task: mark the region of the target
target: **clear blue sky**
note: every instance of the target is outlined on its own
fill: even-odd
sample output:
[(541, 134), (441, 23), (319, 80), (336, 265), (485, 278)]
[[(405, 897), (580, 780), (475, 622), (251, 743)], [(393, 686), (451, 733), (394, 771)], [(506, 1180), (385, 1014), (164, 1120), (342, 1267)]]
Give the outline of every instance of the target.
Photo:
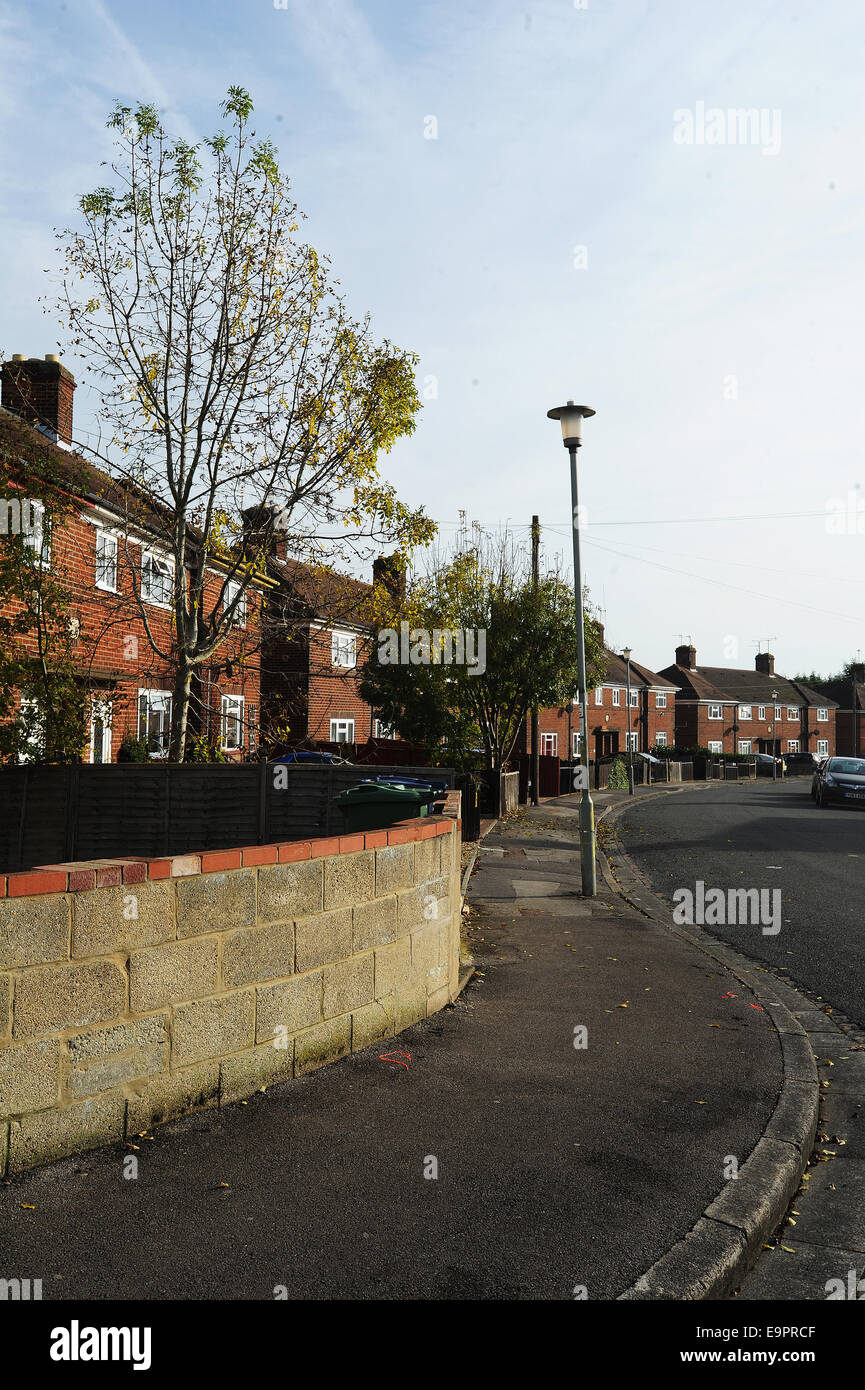
[[(523, 526), (540, 514), (546, 554), (570, 556), (567, 456), (545, 410), (571, 396), (595, 407), (580, 459), (586, 509), (586, 581), (606, 612), (608, 638), (655, 668), (670, 662), (677, 632), (691, 633), (702, 663), (752, 665), (755, 640), (771, 638), (779, 670), (835, 668), (865, 645), (865, 534), (827, 535), (826, 506), (863, 482), (863, 187), (865, 31), (860, 0), (589, 0), (584, 9), (567, 0), (295, 0), (278, 10), (272, 0), (73, 1), (48, 7), (0, 0), (1, 348), (38, 356), (57, 349), (59, 327), (37, 304), (55, 264), (52, 229), (72, 221), (78, 195), (100, 183), (109, 143), (104, 121), (115, 98), (156, 100), (178, 131), (198, 137), (217, 128), (216, 105), (232, 82), (251, 89), (258, 132), (273, 138), (316, 247), (330, 255), (355, 312), (371, 311), (376, 332), (420, 353), (420, 380), (437, 379), (416, 433), (383, 463), (401, 493), (453, 530), (460, 508), (483, 523)], [(780, 124), (780, 144), (677, 143), (675, 111), (696, 111), (753, 107)], [(765, 516), (777, 519), (660, 524), (674, 518)], [(77, 419), (86, 428), (89, 404), (80, 390)], [(436, 117), (438, 139), (423, 138), (429, 116)]]

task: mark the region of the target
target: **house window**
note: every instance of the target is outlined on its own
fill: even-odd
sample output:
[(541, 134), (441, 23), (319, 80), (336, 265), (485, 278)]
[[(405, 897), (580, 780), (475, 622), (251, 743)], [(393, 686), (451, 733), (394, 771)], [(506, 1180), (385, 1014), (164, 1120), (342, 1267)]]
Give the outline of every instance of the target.
[(171, 605), (173, 594), (174, 566), (172, 561), (165, 557), (161, 557), (150, 551), (144, 551), (142, 555), (141, 568), (141, 596), (143, 600), (158, 606), (167, 607)]
[(758, 706), (758, 718), (760, 721), (764, 721), (766, 717), (766, 706)]
[(781, 706), (774, 706), (774, 720), (777, 721), (781, 719), (783, 712)]
[(384, 720), (377, 718), (374, 721), (374, 737), (387, 740), (392, 740), (396, 738), (396, 733), (392, 725), (387, 724)]
[(557, 756), (557, 733), (542, 733), (540, 735), (540, 753), (544, 756)]
[(24, 726), (25, 736), (24, 745), (18, 755), (18, 762), (24, 764), (41, 762), (45, 755), (45, 744), (44, 721), (40, 716), (38, 701), (22, 695), (20, 702), (20, 723)]
[(723, 712), (722, 705), (718, 704), (710, 704), (708, 711), (708, 719), (723, 719)]
[(799, 740), (787, 740), (787, 753), (798, 753), (800, 750), (800, 744)]
[(243, 748), (244, 716), (245, 697), (235, 695), (222, 695), (221, 700), (221, 745), (224, 751), (237, 751)]
[(111, 763), (111, 708), (108, 702), (94, 699), (91, 706), (90, 762), (94, 764)]
[(26, 505), (29, 514), (26, 524), (22, 524), (22, 533), (26, 538), (26, 545), (33, 553), (32, 559), (43, 569), (50, 569), (50, 523), (46, 521), (44, 505), (35, 500)]
[(579, 730), (574, 730), (572, 733), (572, 756), (573, 760), (578, 761), (580, 758), (581, 738), (581, 734)]
[(114, 592), (117, 590), (117, 564), (118, 544), (117, 537), (112, 535), (103, 529), (99, 529), (96, 534), (96, 549), (95, 584), (97, 588)]
[(626, 734), (626, 747), (635, 752), (638, 751), (638, 732), (634, 731), (633, 732)]
[(739, 720), (751, 721), (752, 717), (752, 705), (739, 705), (738, 710), (738, 716)]
[(332, 719), (330, 721), (330, 741), (336, 743), (353, 743), (355, 736), (355, 723), (354, 719)]
[(656, 735), (655, 742), (657, 746), (666, 746), (668, 742), (668, 736), (666, 732), (658, 732)]
[(603, 698), (604, 692), (602, 686), (596, 688), (594, 694), (594, 702), (596, 706), (603, 706)]
[(828, 708), (822, 707), (818, 707), (816, 717), (818, 722), (827, 722), (829, 713)]
[(788, 707), (787, 714), (788, 719), (792, 721), (799, 721), (799, 710), (795, 707)]
[(241, 595), (241, 585), (235, 581), (229, 579), (226, 583), (223, 598), (223, 608), (226, 612), (240, 595), (230, 626), (245, 628), (247, 620), (247, 603), (246, 590)]
[(331, 655), (332, 665), (345, 668), (353, 668), (356, 664), (356, 638), (354, 634), (334, 630), (331, 635), (332, 639)]
[(147, 741), (150, 757), (166, 757), (169, 749), (172, 706), (172, 693), (165, 691), (139, 690), (138, 703), (138, 737)]
[(621, 692), (619, 688), (614, 688), (612, 692), (612, 703), (614, 707), (620, 706), (620, 698)]
[(629, 691), (629, 703), (630, 707), (638, 707), (638, 691), (634, 690)]
[(717, 754), (721, 754), (723, 750), (723, 746), (721, 741), (709, 741), (708, 746), (710, 753)]
[(738, 742), (738, 750), (739, 754), (750, 754), (752, 750), (751, 739), (740, 739)]
[(818, 756), (825, 756), (829, 754), (829, 740), (817, 740), (817, 752)]
[(667, 709), (667, 696), (666, 692), (656, 692), (656, 708), (661, 709)]

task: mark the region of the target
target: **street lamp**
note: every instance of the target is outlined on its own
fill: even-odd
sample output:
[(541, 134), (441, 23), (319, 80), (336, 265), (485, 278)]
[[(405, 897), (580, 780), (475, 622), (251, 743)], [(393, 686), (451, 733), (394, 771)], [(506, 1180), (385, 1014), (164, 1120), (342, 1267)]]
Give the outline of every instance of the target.
[(630, 681), (631, 649), (626, 647), (621, 653), (626, 662), (626, 686), (627, 714), (627, 751), (628, 773), (629, 795), (634, 796), (634, 783), (632, 757), (631, 722), (631, 686)]
[(575, 612), (577, 626), (579, 695), (582, 737), (580, 741), (581, 791), (579, 815), (582, 887), (583, 897), (594, 897), (597, 891), (596, 880), (596, 849), (593, 805), (589, 787), (589, 761), (587, 707), (587, 683), (580, 547), (580, 524), (578, 498), (577, 451), (582, 441), (582, 420), (595, 414), (594, 409), (568, 401), (566, 405), (549, 410), (547, 417), (560, 421), (564, 446), (569, 451), (571, 485)]
[(777, 766), (776, 731), (777, 709), (778, 692), (773, 689), (771, 698), (773, 702), (773, 722), (772, 726), (773, 738), (772, 742), (773, 744), (773, 781), (777, 781)]

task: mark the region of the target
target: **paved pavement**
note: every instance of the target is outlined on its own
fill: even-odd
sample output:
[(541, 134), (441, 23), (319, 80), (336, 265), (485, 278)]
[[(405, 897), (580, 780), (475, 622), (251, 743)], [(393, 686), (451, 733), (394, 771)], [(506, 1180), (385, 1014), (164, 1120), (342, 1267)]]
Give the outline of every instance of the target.
[[(124, 1149), (99, 1150), (25, 1175), (0, 1188), (5, 1267), (43, 1280), (44, 1298), (268, 1299), (282, 1285), (292, 1299), (570, 1299), (579, 1285), (594, 1299), (617, 1296), (688, 1230), (722, 1186), (726, 1155), (747, 1156), (774, 1108), (780, 1082), (780, 1049), (768, 1019), (741, 997), (729, 998), (730, 978), (721, 967), (603, 891), (592, 903), (580, 899), (574, 806), (546, 805), (485, 839), (470, 893), (470, 934), (478, 970), (459, 1002), (399, 1038), (234, 1106), (185, 1118), (139, 1140), (137, 1179), (123, 1178)], [(410, 1054), (403, 1067), (378, 1055), (396, 1047)], [(573, 1046), (577, 1027), (587, 1027), (587, 1048)]]

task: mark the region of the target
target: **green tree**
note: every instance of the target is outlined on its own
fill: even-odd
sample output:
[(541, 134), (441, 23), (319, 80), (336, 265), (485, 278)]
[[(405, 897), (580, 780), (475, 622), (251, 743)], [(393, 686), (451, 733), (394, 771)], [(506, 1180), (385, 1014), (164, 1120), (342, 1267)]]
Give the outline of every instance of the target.
[[(404, 550), (427, 543), (436, 529), (427, 517), (402, 503), (378, 474), (377, 456), (413, 430), (418, 403), (414, 356), (372, 336), (369, 321), (350, 318), (324, 258), (297, 235), (301, 218), (271, 144), (251, 131), (252, 102), (246, 90), (232, 86), (221, 109), (231, 128), (195, 145), (169, 135), (153, 105), (117, 106), (108, 123), (117, 138), (113, 181), (80, 199), (81, 226), (61, 234), (64, 267), (60, 312), (86, 367), (99, 375), (108, 469), (159, 505), (148, 510), (148, 526), (157, 526), (168, 567), (162, 580), (173, 618), (171, 642), (157, 635), (137, 584), (136, 599), (150, 645), (174, 670), (171, 757), (184, 758), (193, 676), (224, 643), (247, 589), (271, 552), (275, 529), (285, 532), (288, 555), (305, 563), (334, 565), (391, 543)], [(215, 557), (226, 565), (219, 594), (207, 599), (204, 580)], [(244, 528), (244, 514), (255, 507), (256, 525)]]
[(0, 760), (59, 763), (80, 762), (85, 743), (84, 696), (81, 675), (82, 650), (80, 636), (70, 615), (70, 593), (50, 569), (51, 543), (70, 507), (69, 486), (76, 470), (72, 459), (61, 484), (55, 461), (32, 440), (28, 431), (7, 415), (0, 422), (0, 688)]
[[(497, 542), (480, 533), (472, 546), (446, 560), (433, 562), (425, 575), (414, 582), (405, 597), (394, 602), (387, 590), (378, 589), (377, 643), (363, 670), (361, 694), (404, 738), (434, 746), (445, 739), (448, 760), (463, 765), (471, 761), (474, 749), (480, 748), (486, 768), (499, 773), (513, 753), (531, 705), (558, 706), (571, 699), (578, 684), (576, 627), (572, 589), (557, 572), (545, 572), (535, 588), (526, 562), (507, 537)], [(603, 674), (603, 655), (596, 627), (587, 620), (585, 631), (589, 685)], [(459, 646), (461, 636), (465, 661), (452, 660)]]

